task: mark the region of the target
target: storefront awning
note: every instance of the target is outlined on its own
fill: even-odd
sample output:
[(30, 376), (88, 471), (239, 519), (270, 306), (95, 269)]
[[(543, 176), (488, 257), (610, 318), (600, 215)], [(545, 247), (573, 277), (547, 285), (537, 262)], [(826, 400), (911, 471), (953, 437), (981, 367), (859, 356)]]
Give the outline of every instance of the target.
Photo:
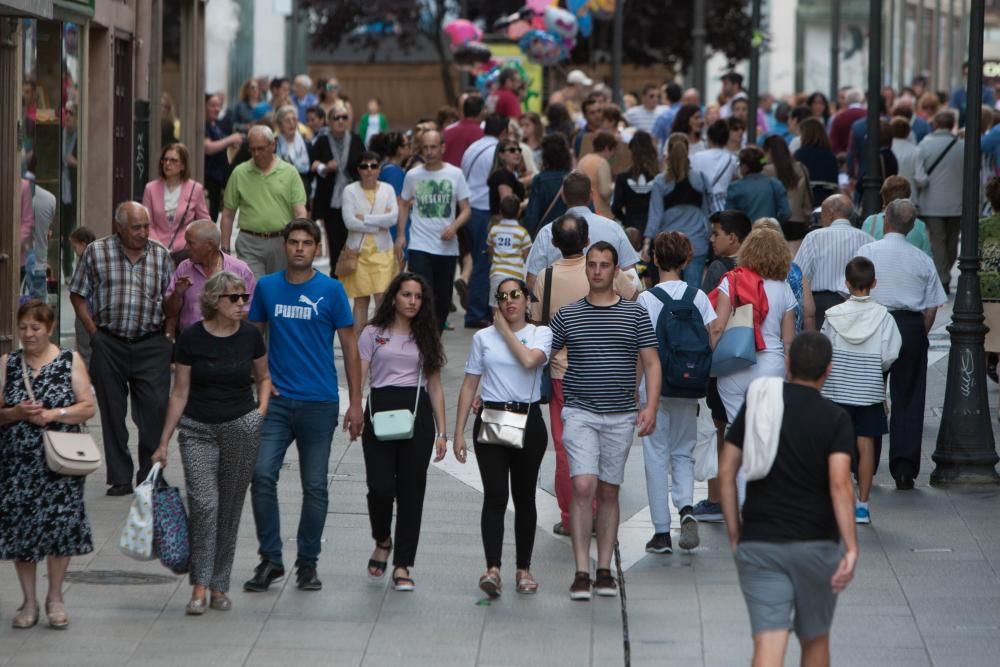
[(0, 15), (8, 15), (23, 16), (32, 18), (47, 19), (53, 18), (53, 0), (0, 0)]

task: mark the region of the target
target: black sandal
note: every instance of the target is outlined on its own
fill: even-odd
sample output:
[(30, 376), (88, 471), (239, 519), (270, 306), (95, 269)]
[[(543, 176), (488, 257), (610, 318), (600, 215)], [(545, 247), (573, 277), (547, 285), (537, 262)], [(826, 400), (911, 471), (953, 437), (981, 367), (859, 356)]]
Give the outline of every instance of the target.
[[(368, 560), (367, 572), (368, 580), (375, 582), (379, 582), (383, 580), (388, 568), (388, 561), (386, 560), (379, 561), (372, 558)], [(390, 537), (387, 544), (380, 544), (376, 542), (376, 549), (386, 550), (389, 552), (386, 557), (388, 559), (388, 555), (392, 553), (393, 544)], [(380, 574), (376, 575), (372, 573), (372, 570), (380, 571)]]
[(408, 568), (404, 567), (397, 567), (394, 569), (394, 575), (392, 578), (394, 590), (402, 592), (411, 592), (415, 590), (415, 583), (413, 579), (408, 576), (396, 576), (395, 572), (400, 571), (408, 572)]

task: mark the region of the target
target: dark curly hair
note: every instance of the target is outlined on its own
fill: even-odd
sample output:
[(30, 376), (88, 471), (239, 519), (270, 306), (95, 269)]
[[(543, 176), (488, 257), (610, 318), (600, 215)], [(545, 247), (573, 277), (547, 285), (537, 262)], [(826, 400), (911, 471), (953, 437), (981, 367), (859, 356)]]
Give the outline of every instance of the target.
[(395, 298), (404, 282), (416, 282), (421, 286), (422, 299), (420, 307), (410, 324), (412, 336), (419, 350), (425, 376), (429, 376), (441, 370), (446, 362), (446, 358), (440, 336), (440, 329), (434, 314), (433, 294), (430, 286), (426, 279), (419, 275), (411, 272), (401, 272), (390, 283), (379, 306), (368, 324), (379, 329), (389, 329), (395, 320)]

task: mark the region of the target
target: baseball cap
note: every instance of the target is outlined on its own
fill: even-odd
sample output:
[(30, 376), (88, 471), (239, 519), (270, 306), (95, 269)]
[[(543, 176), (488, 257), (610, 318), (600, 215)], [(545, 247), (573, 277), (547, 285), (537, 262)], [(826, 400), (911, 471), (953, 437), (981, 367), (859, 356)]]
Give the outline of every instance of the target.
[(588, 87), (593, 85), (593, 80), (586, 75), (582, 70), (577, 69), (571, 71), (568, 75), (566, 80), (568, 84), (579, 84)]

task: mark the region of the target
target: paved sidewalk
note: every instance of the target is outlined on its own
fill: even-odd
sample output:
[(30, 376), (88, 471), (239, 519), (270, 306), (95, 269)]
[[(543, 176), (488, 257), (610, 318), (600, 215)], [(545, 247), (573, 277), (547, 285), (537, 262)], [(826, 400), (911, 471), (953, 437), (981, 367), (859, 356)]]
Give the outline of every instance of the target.
[[(246, 594), (240, 588), (258, 560), (249, 501), (244, 513), (234, 571), (232, 612), (186, 618), (182, 612), (190, 591), (185, 578), (173, 576), (157, 564), (136, 562), (117, 552), (117, 539), (130, 499), (105, 497), (103, 472), (88, 481), (87, 505), (95, 536), (95, 553), (73, 560), (66, 599), (73, 626), (65, 633), (41, 626), (22, 632), (9, 627), (20, 598), (12, 566), (0, 568), (0, 665), (297, 665), (623, 665), (622, 613), (618, 598), (573, 603), (566, 596), (573, 569), (568, 540), (552, 535), (552, 448), (543, 463), (534, 566), (542, 590), (533, 598), (513, 594), (513, 529), (509, 512), (503, 597), (491, 604), (483, 600), (475, 584), (484, 566), (479, 534), (480, 492), (475, 488), (476, 468), (460, 471), (470, 483), (454, 477), (455, 465), (431, 468), (415, 577), (418, 591), (407, 594), (367, 583), (364, 567), (371, 551), (361, 450), (338, 433), (331, 462), (331, 500), (319, 570), (325, 590), (306, 594), (285, 580), (264, 594)], [(1000, 662), (1000, 489), (947, 492), (927, 487), (948, 358), (942, 356), (930, 370), (924, 447), (925, 463), (914, 492), (895, 492), (884, 461), (872, 499), (874, 526), (859, 529), (862, 550), (857, 579), (840, 601), (833, 631), (833, 664), (854, 666), (994, 666)], [(661, 556), (638, 553), (623, 540), (636, 561), (625, 572), (632, 662), (636, 665), (747, 665), (751, 647), (748, 621), (722, 524), (701, 524), (702, 545), (695, 552)], [(621, 516), (643, 540), (650, 531), (639, 442), (629, 459)], [(287, 562), (294, 560), (294, 529), (301, 499), (293, 447), (279, 487)], [(446, 333), (449, 363), (444, 380), (452, 420), (470, 332)], [(167, 470), (172, 483), (183, 483), (176, 447)], [(786, 664), (797, 664), (798, 650), (793, 646)], [(946, 352), (946, 338), (936, 337), (934, 346)], [(996, 386), (990, 385), (991, 406), (997, 403)]]

